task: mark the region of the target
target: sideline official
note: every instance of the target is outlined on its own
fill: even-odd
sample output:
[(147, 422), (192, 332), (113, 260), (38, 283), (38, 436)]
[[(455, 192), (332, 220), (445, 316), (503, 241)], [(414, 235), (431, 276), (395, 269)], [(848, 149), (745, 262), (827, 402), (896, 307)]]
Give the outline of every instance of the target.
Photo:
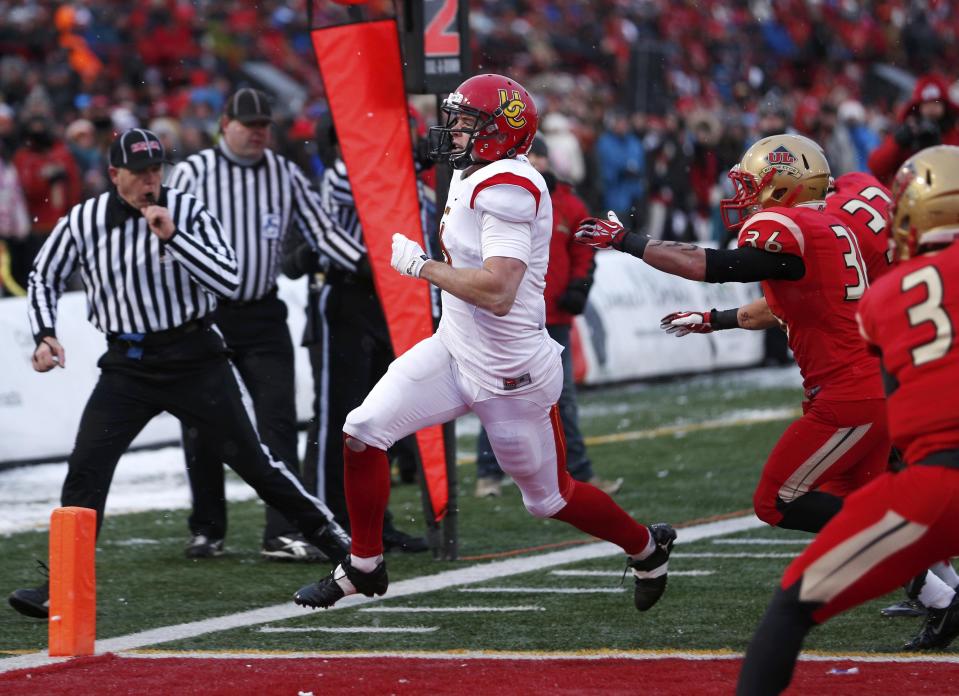
[[(225, 240), (219, 223), (195, 197), (160, 186), (164, 150), (155, 133), (133, 128), (120, 135), (111, 146), (109, 174), (115, 189), (74, 206), (58, 223), (34, 262), (28, 285), (29, 316), (37, 347), (33, 356), (34, 369), (41, 372), (67, 367), (65, 350), (56, 337), (56, 306), (65, 282), (74, 270), (80, 270), (89, 308), (89, 320), (107, 336), (108, 349), (98, 362), (101, 374), (83, 412), (62, 492), (61, 505), (96, 509), (99, 529), (112, 476), (119, 458), (142, 428), (163, 410), (217, 444), (216, 456), (230, 465), (267, 502), (284, 510), (310, 540), (332, 558), (345, 554), (349, 540), (335, 523), (329, 522), (324, 505), (306, 493), (299, 481), (266, 453), (242, 401), (240, 386), (227, 360), (228, 350), (209, 318), (219, 297), (231, 297), (238, 286), (237, 265), (233, 250)], [(14, 591), (9, 602), (21, 613), (41, 618), (48, 614), (49, 585)]]
[[(294, 352), (287, 324), (287, 307), (277, 296), (276, 278), (279, 272), (283, 239), (289, 227), (294, 226), (313, 248), (345, 273), (355, 271), (363, 249), (326, 214), (316, 191), (295, 164), (269, 149), (272, 112), (267, 95), (250, 88), (241, 88), (227, 99), (221, 122), (222, 137), (218, 146), (200, 151), (177, 165), (170, 175), (169, 186), (195, 195), (221, 223), (227, 240), (235, 251), (239, 270), (239, 288), (233, 296), (219, 303), (214, 319), (232, 353), (232, 360), (252, 398), (258, 432), (274, 457), (284, 463), (293, 474), (299, 476), (294, 385)], [(186, 549), (187, 557), (200, 558), (221, 555), (227, 527), (223, 466), (216, 453), (217, 443), (203, 437), (193, 438), (183, 432), (189, 477), (193, 495), (193, 510), (189, 522), (192, 538)], [(270, 559), (312, 561), (323, 557), (277, 509), (268, 506), (261, 554)]]

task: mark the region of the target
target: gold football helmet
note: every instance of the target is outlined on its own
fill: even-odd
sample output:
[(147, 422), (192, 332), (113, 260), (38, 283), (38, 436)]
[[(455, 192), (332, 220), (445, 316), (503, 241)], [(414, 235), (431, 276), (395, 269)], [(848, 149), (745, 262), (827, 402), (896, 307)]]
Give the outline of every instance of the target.
[(940, 145), (922, 150), (906, 161), (899, 169), (892, 185), (892, 199), (888, 211), (888, 230), (896, 248), (897, 258), (902, 262), (932, 248), (948, 245), (959, 235), (959, 146)]
[(763, 138), (752, 145), (744, 154), (739, 164), (733, 167), (728, 175), (734, 186), (735, 194), (733, 198), (722, 200), (720, 206), (724, 223), (729, 229), (736, 230), (752, 215), (764, 208), (776, 206), (791, 207), (799, 204), (824, 198), (831, 178), (829, 166), (822, 148), (815, 142), (803, 136), (791, 134), (780, 134)]

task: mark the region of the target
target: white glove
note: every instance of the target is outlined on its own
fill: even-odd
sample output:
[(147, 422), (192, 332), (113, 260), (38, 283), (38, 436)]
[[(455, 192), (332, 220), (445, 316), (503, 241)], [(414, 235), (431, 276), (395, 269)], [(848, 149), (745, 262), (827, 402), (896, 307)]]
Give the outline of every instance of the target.
[(392, 253), (391, 264), (394, 269), (404, 275), (415, 278), (419, 278), (422, 267), (429, 259), (418, 244), (399, 233), (395, 233), (392, 238)]

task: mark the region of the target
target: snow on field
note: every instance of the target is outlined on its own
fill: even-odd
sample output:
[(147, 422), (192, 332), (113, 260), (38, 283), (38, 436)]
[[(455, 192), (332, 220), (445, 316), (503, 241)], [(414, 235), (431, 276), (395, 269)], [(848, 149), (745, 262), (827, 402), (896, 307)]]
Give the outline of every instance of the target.
[[(113, 514), (153, 510), (186, 509), (190, 507), (190, 497), (181, 447), (167, 447), (160, 449), (127, 453), (121, 460), (116, 471), (107, 504), (107, 514)], [(22, 467), (0, 472), (0, 536), (22, 531), (46, 529), (50, 512), (59, 505), (60, 490), (66, 473), (66, 462)], [(801, 385), (798, 369), (791, 366), (784, 368), (769, 368), (716, 375), (696, 377), (686, 383), (693, 388), (704, 380), (713, 385), (735, 390), (778, 387), (797, 387)], [(227, 498), (235, 501), (252, 499), (257, 496), (252, 489), (233, 475), (227, 478)], [(615, 413), (626, 405), (596, 401), (581, 408), (581, 417), (589, 419)], [(471, 415), (458, 420), (457, 435), (475, 435), (479, 430), (478, 420)], [(628, 393), (649, 388), (647, 384), (623, 387)], [(736, 412), (741, 417), (754, 417), (762, 412)], [(301, 433), (301, 453), (304, 447)]]

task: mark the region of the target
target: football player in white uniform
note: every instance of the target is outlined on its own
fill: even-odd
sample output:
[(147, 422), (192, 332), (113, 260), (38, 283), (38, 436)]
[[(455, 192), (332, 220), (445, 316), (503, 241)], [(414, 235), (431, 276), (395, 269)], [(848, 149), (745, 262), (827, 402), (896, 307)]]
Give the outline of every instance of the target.
[(403, 275), (427, 280), (442, 289), (442, 320), (436, 333), (397, 358), (360, 406), (349, 414), (344, 427), (345, 485), (352, 535), (351, 555), (328, 576), (297, 591), (294, 602), (309, 607), (329, 607), (347, 594), (383, 595), (388, 587), (381, 528), (390, 490), (390, 473), (386, 450), (398, 440), (422, 428), (474, 412), (485, 426), (498, 461), (519, 487), (527, 510), (536, 517), (553, 517), (623, 548), (636, 578), (634, 603), (641, 612), (653, 606), (665, 590), (667, 562), (676, 534), (668, 524), (644, 526), (635, 521), (605, 493), (590, 484), (574, 481), (566, 471), (564, 434), (556, 405), (562, 386), (561, 348), (546, 333), (544, 291), (553, 212), (545, 181), (524, 156), (533, 141), (538, 121), (535, 105), (524, 87), (506, 77), (488, 74), (469, 79), (443, 101), (446, 123), (430, 131), (432, 156), (450, 161), (455, 170), (439, 232), (446, 263), (429, 259), (418, 244), (397, 233), (393, 238), (392, 266)]

